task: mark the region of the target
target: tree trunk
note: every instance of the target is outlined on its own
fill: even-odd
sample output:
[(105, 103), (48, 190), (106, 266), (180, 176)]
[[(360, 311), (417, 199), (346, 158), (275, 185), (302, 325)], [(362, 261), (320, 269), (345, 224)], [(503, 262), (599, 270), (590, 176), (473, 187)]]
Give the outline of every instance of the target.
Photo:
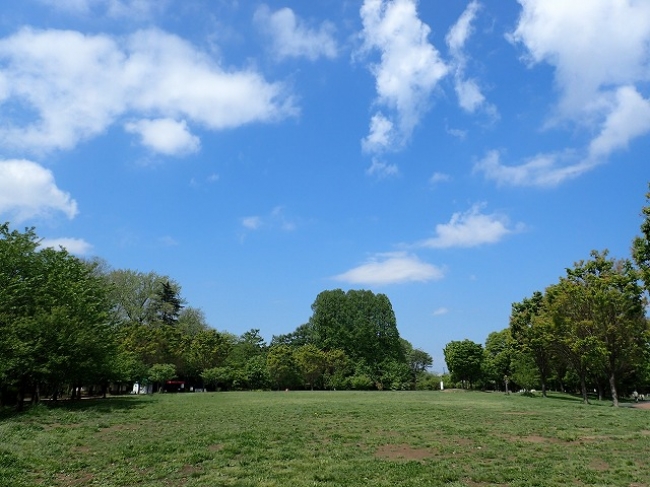
[(597, 380), (597, 384), (598, 400), (601, 401), (603, 400), (604, 391), (603, 393), (603, 387), (599, 380), (598, 382)]
[(588, 398), (587, 390), (586, 385), (586, 381), (584, 375), (581, 375), (580, 379), (581, 391), (584, 405), (585, 404), (590, 404)]
[(613, 404), (614, 407), (618, 407), (619, 405), (616, 386), (615, 373), (612, 371), (609, 378), (609, 381), (611, 392)]
[(542, 397), (546, 398), (547, 396), (547, 389), (546, 382), (542, 377), (541, 381), (542, 393)]

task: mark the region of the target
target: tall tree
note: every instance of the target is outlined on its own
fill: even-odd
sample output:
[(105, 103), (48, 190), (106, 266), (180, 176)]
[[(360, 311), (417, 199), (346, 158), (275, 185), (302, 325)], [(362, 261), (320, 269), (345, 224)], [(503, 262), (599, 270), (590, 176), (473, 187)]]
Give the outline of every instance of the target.
[(445, 361), (449, 369), (453, 381), (462, 381), (464, 388), (466, 384), (471, 388), (472, 384), (481, 378), (484, 353), (483, 346), (468, 339), (460, 341), (453, 341), (448, 343), (443, 350)]
[(646, 206), (642, 207), (641, 215), (645, 218), (641, 224), (641, 235), (636, 237), (633, 241), (632, 250), (632, 256), (641, 273), (641, 277), (645, 285), (646, 292), (650, 292), (650, 190), (646, 195)]
[[(530, 298), (526, 298), (518, 303), (513, 303), (510, 318), (510, 332), (518, 352), (530, 356), (537, 368), (543, 397), (547, 397), (547, 383), (552, 370), (553, 356), (553, 335), (549, 321), (543, 313), (544, 295), (537, 290)], [(524, 360), (518, 359), (518, 363), (528, 363)]]
[(75, 385), (108, 380), (114, 374), (114, 342), (109, 314), (110, 306), (106, 282), (95, 270), (94, 266), (71, 255), (64, 249), (38, 249), (38, 238), (32, 228), (23, 233), (10, 230), (8, 224), (0, 225), (0, 376), (1, 388), (14, 387), (18, 390), (17, 404), (21, 408), (23, 395), (30, 387), (33, 400), (38, 400), (42, 387), (51, 392), (66, 384)]
[(503, 384), (507, 394), (509, 391), (509, 381), (512, 374), (512, 366), (514, 355), (514, 342), (511, 335), (510, 329), (507, 328), (498, 332), (493, 332), (488, 335), (485, 345), (485, 353), (486, 357), (485, 361), (491, 374), (491, 378), (498, 384)]
[(381, 364), (386, 360), (393, 360), (405, 364), (405, 358), (391, 303), (386, 295), (363, 290), (351, 290), (346, 293), (339, 289), (330, 291), (324, 291), (319, 294), (312, 306), (313, 313), (310, 322), (313, 332), (314, 345), (325, 351), (339, 349), (356, 362), (363, 361), (372, 371), (373, 376), (381, 375)]
[[(618, 407), (617, 376), (632, 371), (645, 359), (648, 343), (648, 325), (645, 315), (645, 304), (638, 274), (629, 260), (617, 260), (608, 258), (608, 252), (592, 251), (590, 260), (577, 262), (572, 269), (567, 269), (567, 274), (553, 290), (555, 317), (564, 338), (573, 341), (573, 352), (577, 352), (586, 372), (602, 371), (608, 378), (613, 404)], [(583, 398), (586, 399), (583, 383)]]

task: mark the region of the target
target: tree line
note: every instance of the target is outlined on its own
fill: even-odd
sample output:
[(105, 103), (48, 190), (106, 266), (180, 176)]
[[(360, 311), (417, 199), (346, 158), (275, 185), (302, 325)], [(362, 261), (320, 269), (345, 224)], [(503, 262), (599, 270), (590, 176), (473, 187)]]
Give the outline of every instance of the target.
[(251, 329), (240, 336), (210, 327), (201, 309), (189, 305), (182, 296), (180, 284), (168, 276), (126, 269), (112, 269), (102, 260), (84, 260), (72, 255), (64, 249), (39, 248), (40, 240), (32, 227), (18, 232), (6, 223), (0, 226), (0, 404), (22, 407), (26, 399), (36, 403), (44, 397), (55, 400), (62, 397), (79, 398), (82, 390), (89, 394), (123, 393), (132, 390), (133, 383), (146, 384), (162, 391), (172, 379), (189, 387), (224, 390), (306, 388), (311, 389), (408, 389), (425, 386), (432, 357), (400, 337), (391, 303), (387, 296), (363, 290), (330, 290), (321, 292), (314, 301), (309, 321), (288, 334), (276, 336), (267, 344), (258, 329)]
[(636, 390), (650, 392), (650, 327), (646, 313), (650, 288), (650, 191), (646, 196), (647, 206), (642, 208), (641, 235), (633, 239), (630, 258), (617, 259), (610, 257), (608, 251), (592, 251), (589, 259), (577, 262), (555, 283), (512, 305), (509, 326), (501, 331), (490, 333), (484, 346), (468, 340), (452, 341), (445, 346), (444, 355), (453, 380), (463, 387), (491, 387), (507, 391), (513, 387), (526, 389), (539, 388), (545, 397), (548, 387), (563, 391), (578, 391), (584, 402), (588, 402), (593, 390), (600, 400), (608, 396), (617, 407), (621, 396)]

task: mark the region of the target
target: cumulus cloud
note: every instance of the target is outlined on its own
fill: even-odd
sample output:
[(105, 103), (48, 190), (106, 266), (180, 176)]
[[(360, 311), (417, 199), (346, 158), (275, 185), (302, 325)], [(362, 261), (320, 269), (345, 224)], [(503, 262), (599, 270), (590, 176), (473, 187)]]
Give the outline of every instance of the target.
[[(438, 51), (427, 39), (431, 29), (418, 18), (415, 0), (365, 0), (360, 10), (363, 26), (361, 36), (363, 40), (362, 53), (367, 55), (374, 51), (379, 51), (381, 58), (379, 62), (369, 67), (375, 77), (377, 94), (376, 104), (385, 108), (390, 114), (380, 113), (374, 116), (371, 125), (370, 135), (361, 142), (366, 151), (378, 152), (397, 149), (407, 142), (429, 105), (431, 94), (440, 80), (448, 73), (448, 67), (441, 59)], [(389, 131), (387, 120), (391, 125)]]
[(513, 42), (520, 43), (525, 47), (528, 60), (533, 64), (545, 61), (555, 67), (555, 80), (560, 91), (559, 116), (577, 118), (598, 107), (601, 95), (613, 87), (648, 80), (650, 74), (648, 45), (650, 41), (650, 3), (632, 0), (591, 0), (587, 2), (567, 2), (560, 0), (518, 0), (523, 9), (516, 28), (510, 37)]
[(44, 248), (52, 248), (58, 250), (59, 248), (63, 248), (72, 254), (79, 255), (89, 255), (93, 248), (93, 246), (82, 239), (72, 238), (56, 238), (54, 239), (44, 239), (39, 242), (39, 247)]
[(0, 79), (4, 79), (4, 97), (0, 102), (14, 102), (29, 107), (34, 115), (25, 121), (23, 112), (16, 119), (8, 115), (0, 131), (0, 141), (4, 146), (22, 150), (43, 151), (72, 148), (79, 142), (98, 135), (122, 117), (166, 119), (198, 125), (214, 130), (231, 128), (254, 122), (271, 122), (296, 114), (297, 110), (282, 84), (268, 82), (258, 73), (251, 69), (240, 70), (224, 69), (211, 58), (180, 37), (155, 29), (139, 31), (125, 38), (115, 38), (105, 35), (86, 35), (73, 31), (24, 29), (11, 36), (0, 40)]
[(524, 46), (527, 60), (532, 65), (544, 62), (554, 67), (555, 83), (560, 97), (546, 126), (551, 127), (563, 121), (570, 121), (596, 134), (584, 149), (537, 155), (516, 166), (507, 166), (500, 163), (498, 152), (492, 152), (474, 168), (500, 183), (524, 186), (552, 186), (578, 176), (605, 162), (613, 151), (625, 148), (629, 142), (650, 132), (650, 101), (641, 94), (640, 85), (650, 81), (650, 3), (630, 0), (594, 0), (587, 2), (566, 2), (559, 0), (519, 0), (522, 10), (516, 29), (509, 37), (511, 42)]
[(200, 142), (199, 138), (191, 134), (188, 129), (187, 124), (184, 120), (179, 122), (169, 118), (150, 120), (145, 119), (133, 122), (129, 122), (125, 124), (125, 131), (140, 135), (142, 145), (156, 152), (166, 155), (174, 156), (197, 152), (200, 147)]
[(272, 12), (267, 5), (263, 4), (255, 11), (254, 20), (257, 25), (271, 40), (271, 49), (275, 56), (280, 60), (293, 57), (304, 57), (312, 61), (316, 60), (321, 57), (336, 58), (338, 51), (337, 44), (334, 36), (335, 32), (334, 24), (327, 22), (323, 22), (318, 29), (311, 28), (289, 8), (285, 8)]
[(78, 212), (76, 201), (67, 193), (58, 188), (52, 172), (36, 163), (26, 160), (0, 160), (0, 214), (9, 215), (10, 219), (21, 222), (34, 217), (47, 216), (59, 212), (64, 214), (70, 219), (74, 218)]
[(469, 210), (463, 213), (459, 212), (452, 215), (449, 223), (436, 225), (435, 236), (420, 243), (420, 246), (431, 248), (474, 247), (486, 244), (493, 244), (499, 242), (506, 236), (519, 230), (521, 226), (512, 229), (508, 218), (504, 215), (495, 213), (491, 214), (480, 213), (484, 205), (476, 204)]
[(437, 267), (422, 261), (415, 255), (404, 252), (379, 253), (361, 265), (334, 277), (333, 279), (355, 285), (378, 285), (397, 284), (411, 282), (425, 282), (442, 279), (444, 275), (443, 271)]

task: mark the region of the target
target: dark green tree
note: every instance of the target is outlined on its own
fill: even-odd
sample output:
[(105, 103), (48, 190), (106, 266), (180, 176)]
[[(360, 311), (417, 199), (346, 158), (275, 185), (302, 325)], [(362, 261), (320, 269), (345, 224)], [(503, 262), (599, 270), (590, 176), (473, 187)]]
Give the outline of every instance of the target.
[(406, 363), (392, 306), (387, 296), (363, 290), (351, 290), (346, 293), (339, 289), (329, 291), (324, 291), (319, 294), (312, 306), (313, 313), (310, 322), (314, 343), (319, 349), (327, 351), (336, 349), (343, 350), (348, 357), (355, 362), (363, 362), (372, 376), (378, 379), (381, 377), (382, 363), (387, 360)]

